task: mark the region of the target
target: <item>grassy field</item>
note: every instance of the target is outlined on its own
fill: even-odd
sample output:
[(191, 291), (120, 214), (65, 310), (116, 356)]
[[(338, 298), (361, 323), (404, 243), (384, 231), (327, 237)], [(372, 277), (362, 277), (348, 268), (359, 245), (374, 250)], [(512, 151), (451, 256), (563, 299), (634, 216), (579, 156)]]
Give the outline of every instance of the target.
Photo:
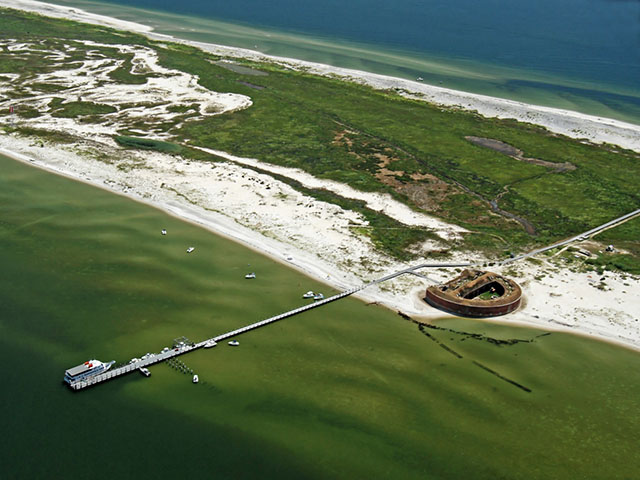
[[(23, 58), (0, 51), (0, 73), (20, 71), (25, 89), (14, 93), (16, 100), (35, 94), (27, 88), (40, 72), (74, 67), (88, 47), (73, 41), (87, 39), (109, 44), (141, 44), (157, 50), (162, 65), (198, 75), (200, 85), (215, 91), (240, 93), (250, 96), (254, 104), (246, 110), (209, 117), (194, 118), (194, 111), (187, 106), (175, 105), (176, 118), (160, 125), (175, 143), (213, 148), (275, 164), (300, 168), (318, 177), (341, 181), (361, 190), (387, 192), (414, 208), (468, 228), (472, 233), (450, 248), (480, 250), (493, 257), (508, 251), (518, 252), (580, 232), (639, 207), (640, 199), (637, 183), (640, 173), (640, 155), (611, 146), (597, 146), (553, 134), (540, 127), (509, 120), (486, 119), (474, 113), (405, 99), (396, 91), (380, 91), (336, 79), (315, 76), (274, 65), (233, 60), (244, 69), (215, 64), (220, 58), (187, 46), (154, 42), (138, 35), (4, 10), (2, 38), (47, 45), (71, 42), (77, 49), (60, 65), (35, 52)], [(429, 237), (430, 232), (411, 230), (399, 235), (389, 228), (390, 219), (369, 210), (367, 218), (376, 219), (367, 233), (381, 250), (397, 257), (408, 257), (412, 245)], [(564, 171), (528, 163), (467, 141), (466, 135), (499, 140), (523, 151), (523, 155), (555, 163), (572, 163), (576, 170)], [(49, 105), (52, 115), (79, 117), (79, 121), (100, 123), (109, 106), (79, 102)], [(90, 47), (121, 63), (110, 79), (124, 84), (141, 82), (147, 77), (130, 72), (131, 58), (109, 47)], [(628, 262), (637, 263), (639, 227), (636, 221), (617, 233), (616, 240), (626, 245), (635, 257)], [(131, 131), (148, 131), (148, 126), (144, 118), (122, 127), (121, 135), (131, 137)], [(193, 150), (181, 150), (181, 154), (203, 161), (218, 161)], [(520, 223), (506, 217), (505, 212), (520, 218)], [(338, 204), (346, 199), (322, 197)], [(501, 210), (493, 211), (490, 202), (495, 201)], [(44, 112), (27, 112), (32, 118)], [(323, 192), (306, 192), (319, 197)]]

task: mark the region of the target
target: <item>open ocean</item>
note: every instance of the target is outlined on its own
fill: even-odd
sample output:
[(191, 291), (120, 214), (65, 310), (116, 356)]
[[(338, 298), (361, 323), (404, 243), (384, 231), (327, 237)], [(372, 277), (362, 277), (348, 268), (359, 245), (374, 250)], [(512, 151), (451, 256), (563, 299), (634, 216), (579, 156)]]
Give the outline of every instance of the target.
[(640, 0), (538, 0), (534, 2), (519, 0), (507, 2), (495, 0), (398, 0), (394, 2), (379, 0), (275, 0), (268, 2), (253, 0), (220, 1), (200, 0), (104, 0), (100, 2), (54, 0), (53, 2), (153, 26), (157, 31), (182, 38), (254, 49), (267, 53), (406, 78), (423, 77), (427, 83), (456, 89), (567, 109), (640, 123)]

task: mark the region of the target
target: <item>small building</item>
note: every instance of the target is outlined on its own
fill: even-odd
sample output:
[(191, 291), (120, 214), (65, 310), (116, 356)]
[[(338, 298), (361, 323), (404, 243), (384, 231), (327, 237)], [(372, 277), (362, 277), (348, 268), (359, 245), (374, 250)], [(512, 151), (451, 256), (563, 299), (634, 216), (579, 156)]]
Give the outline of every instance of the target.
[(514, 281), (491, 272), (475, 270), (464, 270), (459, 276), (444, 284), (431, 286), (426, 289), (425, 301), (434, 307), (458, 315), (472, 317), (489, 317), (503, 315), (513, 312), (520, 306), (522, 293), (521, 289)]

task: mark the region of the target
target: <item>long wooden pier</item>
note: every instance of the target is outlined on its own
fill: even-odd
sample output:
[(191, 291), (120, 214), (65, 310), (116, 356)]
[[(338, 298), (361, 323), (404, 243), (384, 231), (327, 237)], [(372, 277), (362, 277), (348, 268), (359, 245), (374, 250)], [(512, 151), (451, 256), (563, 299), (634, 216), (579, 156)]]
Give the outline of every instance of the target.
[(213, 341), (218, 342), (264, 326), (275, 322), (327, 304), (349, 296), (365, 288), (372, 284), (365, 284), (365, 285), (345, 291), (325, 299), (314, 302), (266, 319), (222, 334), (191, 345), (187, 344), (173, 348), (165, 352), (154, 354), (150, 354), (145, 358), (107, 371), (107, 372), (75, 382), (69, 385), (73, 390), (80, 390), (110, 380), (137, 370), (190, 352), (203, 347), (208, 342)]
[(167, 351), (155, 354), (151, 354), (146, 358), (109, 370), (107, 372), (72, 383), (68, 386), (74, 390), (80, 390), (88, 387), (123, 375), (131, 372), (166, 360), (189, 352), (200, 347), (192, 345), (185, 345)]
[(322, 300), (315, 301), (297, 308), (249, 325), (219, 335), (194, 344), (186, 344), (175, 347), (168, 351), (155, 354), (149, 354), (144, 358), (110, 370), (104, 373), (75, 382), (69, 385), (73, 390), (80, 390), (121, 376), (137, 370), (190, 352), (203, 347), (207, 343), (211, 341), (219, 342), (284, 319), (347, 297), (370, 286), (381, 283), (401, 275), (414, 273), (418, 270), (425, 268), (456, 267), (471, 266), (467, 261), (462, 263), (436, 263), (422, 264), (397, 271), (368, 283), (342, 292)]
[(245, 326), (202, 341), (194, 344), (186, 344), (175, 346), (170, 350), (155, 354), (151, 353), (143, 358), (115, 368), (103, 373), (69, 384), (70, 388), (77, 391), (121, 376), (137, 370), (190, 352), (203, 347), (210, 341), (219, 342), (284, 319), (347, 297), (370, 286), (381, 283), (401, 275), (414, 273), (418, 270), (425, 268), (454, 267), (464, 267), (472, 265), (466, 261), (462, 263), (436, 263), (422, 264), (397, 271), (368, 283), (342, 292), (322, 300), (315, 301), (297, 308), (263, 320)]
[[(187, 344), (179, 345), (170, 350), (155, 354), (148, 354), (143, 359), (137, 360), (95, 376), (69, 384), (73, 390), (80, 390), (99, 383), (124, 375), (131, 372), (187, 353), (203, 347), (207, 342), (213, 341), (218, 342), (270, 324), (275, 322), (327, 304), (349, 296), (371, 286), (405, 274), (417, 274), (417, 270), (428, 268), (465, 267), (482, 265), (468, 262), (459, 262), (457, 263), (434, 263), (422, 264), (397, 271), (373, 281), (340, 293), (319, 301), (314, 302), (246, 326), (230, 331), (195, 344)], [(606, 223), (563, 241), (498, 263), (499, 265), (503, 265), (533, 256), (544, 251), (578, 241), (624, 222), (630, 219), (640, 215), (640, 208)]]

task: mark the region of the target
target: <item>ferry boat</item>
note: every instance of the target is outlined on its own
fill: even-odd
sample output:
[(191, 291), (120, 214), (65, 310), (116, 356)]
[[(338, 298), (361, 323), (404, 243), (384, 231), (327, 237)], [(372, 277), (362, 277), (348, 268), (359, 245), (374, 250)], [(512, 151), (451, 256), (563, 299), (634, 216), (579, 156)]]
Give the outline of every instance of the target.
[(313, 298), (315, 294), (314, 293), (313, 291), (309, 291), (304, 294), (303, 295), (302, 297), (306, 299)]
[(195, 249), (194, 247), (190, 247), (185, 251), (188, 253), (192, 253)]
[(239, 342), (235, 340), (233, 340), (228, 342), (228, 345), (233, 346), (238, 346), (239, 344)]
[(71, 368), (65, 371), (64, 381), (70, 385), (76, 382), (89, 379), (90, 378), (105, 372), (116, 362), (114, 361), (105, 363), (95, 359), (93, 360), (89, 360), (77, 366)]
[(192, 381), (193, 383), (197, 383), (199, 382), (199, 378), (197, 374), (196, 373), (193, 377)]
[(245, 279), (254, 279), (256, 278), (256, 274), (253, 272), (245, 275)]
[(211, 339), (205, 342), (203, 346), (205, 347), (203, 348), (211, 348), (216, 346), (217, 344), (217, 342), (215, 340)]
[(151, 374), (150, 370), (144, 367), (141, 367), (138, 369), (144, 376), (149, 377)]

